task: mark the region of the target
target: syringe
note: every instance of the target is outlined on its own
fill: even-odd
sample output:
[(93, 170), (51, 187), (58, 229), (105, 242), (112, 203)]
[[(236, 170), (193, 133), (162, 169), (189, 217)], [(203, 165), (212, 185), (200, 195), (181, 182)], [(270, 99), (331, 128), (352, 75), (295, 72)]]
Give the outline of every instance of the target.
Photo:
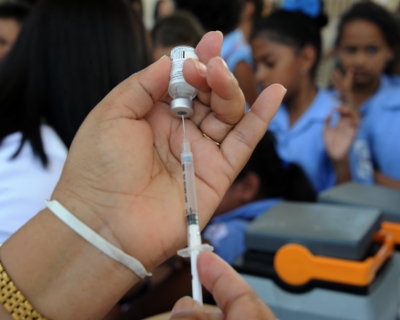
[(178, 254), (183, 257), (191, 257), (192, 290), (193, 299), (201, 304), (203, 303), (202, 294), (202, 289), (198, 274), (197, 265), (197, 258), (200, 252), (205, 251), (212, 251), (213, 247), (207, 244), (202, 244), (200, 232), (197, 203), (193, 157), (191, 150), (189, 141), (187, 141), (184, 121), (184, 117), (182, 115), (182, 124), (184, 132), (184, 136), (182, 146), (181, 161), (183, 173), (184, 193), (185, 193), (186, 211), (188, 227), (188, 248), (183, 249), (178, 251)]

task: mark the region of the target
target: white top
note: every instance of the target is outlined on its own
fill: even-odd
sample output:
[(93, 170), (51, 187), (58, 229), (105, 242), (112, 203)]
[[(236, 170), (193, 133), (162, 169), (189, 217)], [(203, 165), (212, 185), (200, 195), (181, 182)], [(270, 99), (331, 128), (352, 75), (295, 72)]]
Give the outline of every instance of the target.
[(67, 149), (61, 140), (52, 128), (43, 124), (41, 127), (41, 133), (44, 149), (49, 161), (46, 169), (43, 165), (39, 157), (34, 156), (32, 148), (29, 142), (25, 142), (21, 151), (15, 159), (12, 159), (20, 144), (22, 133), (18, 132), (7, 136), (0, 145), (0, 244), (4, 242), (10, 236), (35, 215), (45, 207), (44, 199), (49, 199), (56, 184), (60, 177), (67, 154)]

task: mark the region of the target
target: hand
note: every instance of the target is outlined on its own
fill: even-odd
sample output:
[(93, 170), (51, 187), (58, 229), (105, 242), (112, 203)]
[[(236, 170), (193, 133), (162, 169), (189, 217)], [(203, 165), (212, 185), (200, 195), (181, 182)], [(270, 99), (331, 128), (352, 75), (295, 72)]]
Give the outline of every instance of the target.
[(220, 312), (206, 312), (197, 302), (190, 298), (181, 298), (175, 305), (172, 312), (171, 320), (209, 320), (226, 319), (230, 320), (243, 319), (258, 319), (269, 320), (276, 319), (271, 311), (268, 307), (257, 295), (245, 281), (229, 265), (216, 255), (208, 252), (204, 252), (198, 256), (198, 268), (200, 279), (206, 289), (212, 293), (218, 305), (223, 310)]
[(353, 86), (354, 71), (352, 70), (346, 70), (344, 75), (340, 70), (336, 69), (335, 69), (333, 73), (333, 83), (334, 87), (338, 90), (340, 97), (341, 101), (349, 107), (351, 108), (355, 108), (355, 105), (352, 88)]
[(331, 160), (335, 163), (345, 160), (350, 149), (357, 132), (358, 128), (358, 113), (353, 109), (351, 109), (345, 106), (336, 109), (340, 116), (340, 118), (335, 128), (331, 128), (331, 124), (332, 114), (327, 118), (325, 123), (324, 134), (325, 146), (328, 154)]
[[(171, 64), (169, 57), (163, 57), (148, 68), (132, 76), (114, 89), (90, 114), (84, 122), (73, 141), (61, 179), (52, 196), (79, 218), (109, 241), (143, 263), (147, 270), (152, 269), (185, 245), (186, 235), (186, 219), (180, 158), (183, 133), (181, 120), (170, 115), (169, 108), (170, 97), (167, 92)], [(204, 36), (196, 49), (200, 61), (189, 60), (184, 63), (184, 76), (188, 82), (199, 89), (195, 104), (195, 113), (190, 120), (185, 121), (187, 137), (190, 142), (194, 156), (200, 222), (203, 227), (209, 219), (229, 186), (244, 165), (256, 145), (265, 132), (269, 123), (281, 103), (285, 90), (281, 85), (274, 85), (264, 91), (254, 105), (251, 111), (244, 115), (244, 97), (236, 81), (219, 55), (223, 38), (219, 32), (211, 32)], [(202, 132), (222, 144), (220, 148), (212, 141), (203, 137)]]

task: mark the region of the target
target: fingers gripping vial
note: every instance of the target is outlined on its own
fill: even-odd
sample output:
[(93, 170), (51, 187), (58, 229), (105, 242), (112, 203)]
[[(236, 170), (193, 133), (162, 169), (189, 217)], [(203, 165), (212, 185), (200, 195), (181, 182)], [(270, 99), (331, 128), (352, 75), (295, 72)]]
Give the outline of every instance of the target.
[(188, 58), (192, 58), (198, 60), (198, 57), (195, 52), (194, 48), (186, 46), (177, 46), (171, 52), (171, 62), (172, 62), (168, 92), (173, 99), (170, 105), (170, 110), (171, 114), (177, 117), (182, 117), (186, 118), (191, 116), (194, 111), (194, 104), (192, 100), (196, 97), (198, 90), (186, 82), (183, 76), (183, 67), (184, 61)]

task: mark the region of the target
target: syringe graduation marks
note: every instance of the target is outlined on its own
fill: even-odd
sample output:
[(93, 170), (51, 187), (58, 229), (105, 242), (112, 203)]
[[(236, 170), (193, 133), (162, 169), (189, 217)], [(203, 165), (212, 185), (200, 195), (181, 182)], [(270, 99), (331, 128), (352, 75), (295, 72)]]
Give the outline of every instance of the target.
[(182, 123), (184, 135), (183, 139), (182, 148), (181, 160), (183, 175), (183, 182), (186, 207), (186, 212), (188, 227), (188, 248), (183, 249), (178, 251), (178, 254), (185, 257), (191, 257), (192, 289), (193, 298), (197, 301), (202, 304), (202, 293), (201, 284), (198, 276), (197, 267), (197, 257), (200, 252), (206, 250), (210, 251), (214, 248), (208, 245), (202, 245), (201, 240), (200, 229), (198, 215), (197, 199), (196, 195), (195, 180), (193, 157), (191, 150), (189, 141), (187, 139), (184, 117), (182, 114)]

